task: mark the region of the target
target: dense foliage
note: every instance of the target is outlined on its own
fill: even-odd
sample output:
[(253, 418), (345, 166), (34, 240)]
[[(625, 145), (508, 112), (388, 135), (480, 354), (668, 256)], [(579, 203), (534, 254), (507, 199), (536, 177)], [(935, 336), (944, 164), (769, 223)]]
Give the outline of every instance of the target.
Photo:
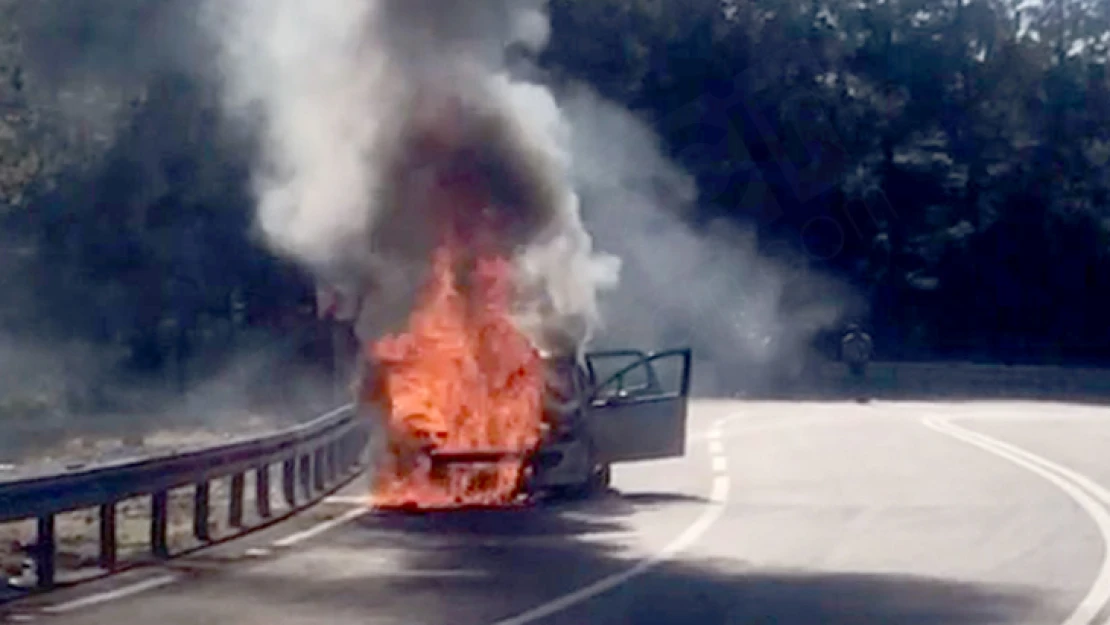
[(1087, 0), (861, 0), (667, 1), (652, 0), (553, 1), (555, 37), (546, 61), (552, 66), (581, 77), (650, 118), (678, 158), (700, 181), (703, 209), (757, 221), (765, 240), (792, 239), (814, 262), (831, 265), (871, 295), (872, 324), (880, 352), (891, 357), (968, 357), (1010, 360), (1105, 360), (1110, 354), (1110, 299), (1100, 297), (1110, 283), (1108, 192), (1110, 188), (1110, 78), (1107, 74), (1107, 45), (1110, 41), (1110, 3)]

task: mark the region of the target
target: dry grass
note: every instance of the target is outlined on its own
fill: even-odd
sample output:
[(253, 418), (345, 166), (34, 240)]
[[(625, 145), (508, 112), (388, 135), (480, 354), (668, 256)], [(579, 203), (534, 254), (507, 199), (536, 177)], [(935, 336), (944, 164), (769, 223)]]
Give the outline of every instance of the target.
[(274, 431), (282, 427), (272, 420), (250, 413), (231, 415), (227, 420), (235, 424), (235, 428), (217, 433), (203, 428), (190, 428), (162, 429), (142, 432), (119, 425), (117, 433), (67, 434), (64, 430), (44, 431), (40, 424), (32, 421), (27, 426), (28, 432), (21, 431), (18, 424), (7, 421), (2, 422), (5, 434), (22, 441), (22, 455), (7, 458), (9, 462), (15, 462), (20, 472), (56, 471), (62, 468), (124, 458), (144, 458), (165, 456), (227, 443), (235, 438), (258, 435)]

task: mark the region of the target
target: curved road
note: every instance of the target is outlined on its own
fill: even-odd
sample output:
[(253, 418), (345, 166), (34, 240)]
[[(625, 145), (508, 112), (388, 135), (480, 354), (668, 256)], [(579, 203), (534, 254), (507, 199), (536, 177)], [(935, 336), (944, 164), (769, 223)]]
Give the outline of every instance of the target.
[(236, 544), (162, 569), (53, 597), (7, 618), (78, 625), (123, 624), (341, 625), (346, 624), (450, 625), (755, 623), (811, 625), (1012, 623), (1016, 624), (1083, 625), (1110, 622), (1110, 569), (1103, 548), (1110, 535), (1110, 409), (1052, 404), (799, 403), (698, 402), (692, 412), (689, 454), (681, 460), (619, 467), (613, 479), (618, 492), (602, 500), (537, 510), (414, 517), (375, 517), (342, 500), (327, 504), (335, 520), (322, 527), (309, 517), (282, 528), (285, 540)]

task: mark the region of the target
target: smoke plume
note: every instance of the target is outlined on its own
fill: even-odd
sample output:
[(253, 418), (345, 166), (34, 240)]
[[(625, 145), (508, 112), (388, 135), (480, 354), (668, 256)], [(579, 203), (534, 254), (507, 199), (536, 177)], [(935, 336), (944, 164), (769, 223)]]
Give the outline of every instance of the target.
[(429, 192), (421, 176), (426, 165), (449, 166), (454, 158), (481, 168), (502, 206), (508, 207), (520, 275), (522, 327), (542, 346), (556, 335), (580, 346), (598, 324), (597, 290), (616, 281), (617, 259), (595, 253), (582, 222), (570, 175), (569, 130), (552, 94), (545, 87), (513, 79), (505, 65), (507, 46), (536, 50), (546, 41), (547, 28), (538, 3), (516, 3), (500, 0), (461, 3), (445, 0), (372, 2), (349, 0), (311, 3), (300, 0), (236, 0), (211, 3), (209, 17), (221, 37), (225, 94), (231, 112), (259, 127), (263, 156), (255, 170), (259, 225), (273, 247), (310, 267), (323, 280), (350, 293), (368, 292), (372, 302), (359, 321), (365, 336), (393, 330), (406, 317), (430, 254), (429, 216), (419, 211), (421, 193)]
[(776, 253), (761, 249), (754, 228), (723, 219), (695, 228), (685, 218), (699, 199), (694, 180), (664, 155), (655, 135), (645, 124), (614, 104), (603, 101), (587, 89), (578, 88), (563, 96), (563, 109), (574, 122), (571, 143), (574, 156), (573, 178), (586, 206), (587, 226), (601, 246), (622, 258), (621, 286), (603, 299), (604, 348), (663, 349), (678, 346), (692, 346), (696, 363), (695, 388), (700, 392), (718, 394), (762, 392), (805, 375), (807, 365), (820, 361), (811, 343), (818, 332), (836, 325), (849, 312), (859, 313), (865, 304), (848, 286), (811, 262), (804, 249), (783, 241), (774, 246)]
[[(520, 325), (543, 347), (568, 338), (580, 348), (605, 323), (604, 343), (657, 347), (690, 343), (716, 371), (698, 373), (700, 380), (753, 379), (777, 369), (798, 370), (815, 332), (842, 316), (844, 295), (834, 281), (759, 257), (752, 235), (733, 226), (717, 225), (708, 232), (691, 229), (677, 210), (698, 200), (694, 183), (663, 155), (650, 132), (627, 112), (582, 90), (556, 94), (542, 83), (522, 78), (517, 62), (542, 50), (551, 34), (543, 0), (409, 0), (305, 2), (301, 0), (212, 0), (208, 17), (222, 43), (224, 89), (229, 109), (261, 132), (262, 148), (255, 178), (260, 227), (274, 247), (311, 268), (321, 279), (349, 292), (371, 291), (360, 324), (364, 336), (395, 330), (409, 312), (428, 257), (427, 218), (411, 207), (419, 205), (421, 165), (446, 145), (481, 164), (505, 204), (514, 207), (516, 256), (522, 290)], [(591, 232), (620, 257), (595, 252)], [(606, 299), (603, 315), (598, 293), (616, 288)], [(803, 295), (789, 306), (790, 290)]]

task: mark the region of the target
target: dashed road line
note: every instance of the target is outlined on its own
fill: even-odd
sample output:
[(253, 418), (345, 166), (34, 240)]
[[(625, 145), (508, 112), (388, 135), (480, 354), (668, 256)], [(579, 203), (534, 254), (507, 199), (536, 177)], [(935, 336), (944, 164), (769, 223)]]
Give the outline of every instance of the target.
[(272, 546), (279, 548), (287, 548), (324, 533), (334, 528), (353, 521), (369, 513), (370, 507), (360, 507), (348, 511), (337, 517), (317, 524), (305, 530), (291, 534), (280, 539), (273, 541)]
[(155, 589), (171, 584), (179, 580), (183, 576), (171, 573), (144, 580), (122, 587), (81, 597), (70, 601), (43, 607), (39, 611), (49, 614), (61, 614), (124, 598)]
[[(726, 472), (727, 464), (722, 450), (710, 456), (716, 474), (713, 480), (710, 493), (710, 502), (696, 520), (672, 541), (651, 557), (645, 558), (628, 569), (608, 576), (576, 590), (511, 617), (497, 621), (492, 625), (526, 625), (563, 611), (606, 592), (648, 572), (676, 556), (694, 544), (718, 521), (725, 511), (730, 489), (730, 479)], [(717, 419), (706, 436), (711, 440), (720, 439), (726, 419)]]
[(711, 461), (713, 473), (724, 473), (727, 469), (727, 463), (726, 459), (722, 456), (713, 456)]

